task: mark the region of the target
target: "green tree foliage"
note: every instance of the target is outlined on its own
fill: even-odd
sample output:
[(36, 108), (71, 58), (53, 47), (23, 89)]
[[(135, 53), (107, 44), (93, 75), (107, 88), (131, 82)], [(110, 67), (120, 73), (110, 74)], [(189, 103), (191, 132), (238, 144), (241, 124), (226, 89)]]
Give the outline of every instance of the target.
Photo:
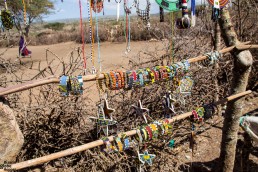
[[(54, 5), (52, 1), (50, 0), (24, 0), (25, 4), (26, 8), (26, 26), (24, 23), (24, 7), (22, 2), (23, 0), (7, 0), (7, 5), (9, 10), (13, 13), (15, 20), (15, 25), (17, 29), (21, 32), (25, 32), (23, 33), (27, 36), (28, 36), (31, 24), (32, 23), (37, 19), (41, 19), (43, 16), (44, 15), (50, 14), (52, 9), (54, 9)], [(0, 0), (0, 7), (4, 8), (5, 7), (4, 2), (4, 0)]]
[(49, 23), (45, 25), (44, 24), (44, 28), (52, 29), (56, 31), (61, 30), (62, 30), (65, 25), (64, 23), (54, 22), (56, 23)]

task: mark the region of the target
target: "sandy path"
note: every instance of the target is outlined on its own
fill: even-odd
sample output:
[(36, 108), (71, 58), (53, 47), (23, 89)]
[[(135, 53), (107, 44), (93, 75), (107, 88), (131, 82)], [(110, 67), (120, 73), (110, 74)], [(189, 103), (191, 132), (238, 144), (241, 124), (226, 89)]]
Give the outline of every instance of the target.
[[(160, 42), (148, 42), (131, 42), (131, 50), (126, 56), (125, 51), (126, 47), (126, 43), (111, 43), (109, 42), (101, 43), (100, 50), (101, 48), (100, 54), (102, 65), (102, 71), (107, 72), (111, 70), (120, 69), (128, 69), (129, 59), (133, 59), (138, 61), (144, 61), (144, 54), (142, 54), (140, 59), (135, 58), (140, 51), (155, 51), (155, 48), (163, 49), (164, 45)], [(24, 68), (16, 72), (16, 74), (22, 76), (22, 80), (23, 79), (29, 80), (38, 74), (38, 69), (42, 70), (47, 66), (46, 57), (46, 49), (48, 49), (60, 58), (64, 58), (64, 61), (69, 62), (70, 58), (70, 53), (82, 45), (72, 42), (67, 42), (65, 43), (56, 44), (52, 45), (34, 46), (28, 46), (28, 49), (32, 51), (32, 58), (21, 59), (22, 62), (29, 66), (32, 64), (32, 69)], [(93, 81), (85, 84), (85, 88), (90, 87), (87, 95), (91, 98), (93, 102), (97, 101), (99, 99), (97, 92), (97, 88)], [(9, 60), (18, 62), (17, 61), (18, 47), (14, 47), (9, 49), (2, 57)], [(90, 57), (90, 53), (91, 45), (87, 43), (85, 52), (87, 57), (87, 68), (91, 70), (92, 64)], [(52, 68), (57, 69), (56, 75), (62, 75), (62, 66), (57, 66), (57, 64), (61, 64), (57, 61), (53, 64)], [(97, 47), (96, 43), (94, 47), (95, 53), (95, 65), (98, 70), (98, 54)], [(56, 58), (52, 53), (48, 53), (48, 60)], [(0, 52), (2, 52), (6, 49), (1, 48)], [(73, 56), (77, 57), (77, 53)]]

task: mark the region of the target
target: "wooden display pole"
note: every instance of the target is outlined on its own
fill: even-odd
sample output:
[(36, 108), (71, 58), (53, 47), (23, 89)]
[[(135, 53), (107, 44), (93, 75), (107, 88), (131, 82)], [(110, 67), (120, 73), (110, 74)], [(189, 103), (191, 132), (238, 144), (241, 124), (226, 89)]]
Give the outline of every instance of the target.
[[(104, 144), (102, 140), (98, 140), (79, 146), (78, 146), (71, 148), (58, 152), (52, 154), (37, 158), (18, 163), (14, 164), (11, 165), (11, 169), (17, 170), (22, 169), (33, 166), (48, 162), (49, 161), (60, 158), (66, 156), (78, 153), (92, 148), (100, 146)], [(249, 90), (238, 94), (233, 95), (214, 103), (216, 105), (223, 104), (227, 102), (244, 96), (251, 93), (252, 91)], [(191, 116), (192, 114), (192, 112), (189, 112), (182, 114), (169, 119), (169, 123), (173, 123), (173, 122), (181, 120)], [(131, 130), (124, 133), (128, 136), (132, 136), (136, 134), (136, 130)], [(114, 136), (109, 136), (111, 137), (108, 137), (110, 141), (113, 141)]]
[[(55, 83), (59, 83), (59, 78), (56, 76), (52, 76), (42, 79), (31, 81), (25, 83), (12, 86), (5, 88), (0, 88), (0, 96), (2, 96), (18, 92), (30, 89), (36, 87), (41, 86), (47, 84)], [(248, 41), (235, 46), (228, 47), (219, 51), (221, 54), (226, 53), (231, 51), (235, 48), (243, 50), (246, 49), (254, 48), (258, 48), (258, 45), (244, 45), (250, 43), (249, 41)], [(83, 80), (84, 82), (93, 81), (97, 79), (104, 79), (104, 75), (102, 74), (100, 74), (97, 78), (97, 75), (89, 75), (83, 76)], [(204, 60), (208, 58), (207, 56), (200, 56), (196, 57), (188, 59), (189, 63), (192, 63)]]

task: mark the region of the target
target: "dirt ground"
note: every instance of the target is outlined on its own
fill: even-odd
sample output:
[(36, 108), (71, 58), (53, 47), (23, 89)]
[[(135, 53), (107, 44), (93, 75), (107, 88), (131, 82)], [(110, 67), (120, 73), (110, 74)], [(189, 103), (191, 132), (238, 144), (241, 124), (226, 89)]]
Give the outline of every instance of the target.
[[(196, 140), (196, 145), (194, 153), (192, 155), (191, 149), (185, 149), (185, 145), (177, 145), (174, 149), (178, 154), (177, 158), (181, 160), (182, 165), (181, 166), (181, 171), (191, 171), (190, 168), (194, 171), (211, 171), (210, 168), (214, 166), (215, 162), (219, 156), (220, 152), (220, 146), (222, 130), (223, 118), (221, 117), (216, 117), (210, 120), (210, 124), (214, 124), (213, 127), (197, 135)], [(131, 42), (131, 51), (129, 54), (125, 55), (126, 43), (110, 43), (106, 42), (101, 44), (101, 52), (102, 71), (106, 71), (118, 69), (126, 69), (130, 59), (138, 54), (140, 50), (146, 49), (150, 49), (154, 50), (154, 47), (161, 49), (164, 47), (164, 43), (160, 42)], [(28, 49), (32, 51), (32, 58), (20, 59), (24, 63), (32, 64), (32, 68), (37, 68), (41, 63), (41, 68), (46, 67), (46, 48), (53, 52), (57, 56), (64, 59), (64, 61), (69, 61), (69, 56), (71, 51), (81, 46), (82, 45), (72, 42), (65, 43), (57, 44), (49, 46), (28, 46)], [(249, 167), (254, 171), (258, 171), (258, 150), (256, 146), (251, 153), (250, 159), (253, 165)], [(14, 47), (9, 49), (5, 54), (4, 58), (13, 61), (17, 61), (18, 47)], [(94, 102), (98, 100), (97, 88), (95, 86), (91, 86), (92, 82), (86, 84), (86, 87), (90, 87), (89, 94), (89, 98)], [(30, 69), (23, 69), (25, 74), (23, 75), (25, 79), (29, 79), (33, 77), (37, 72)], [(97, 58), (97, 45), (95, 45), (95, 63), (98, 67)], [(87, 57), (89, 57), (90, 45), (86, 44), (86, 51)], [(87, 61), (87, 65), (91, 68), (92, 64), (89, 58)], [(54, 58), (54, 55), (49, 54), (47, 58)], [(144, 60), (139, 58), (137, 62), (143, 61)], [(2, 52), (6, 49), (1, 48), (0, 52)], [(57, 75), (61, 75), (61, 73), (57, 71)]]

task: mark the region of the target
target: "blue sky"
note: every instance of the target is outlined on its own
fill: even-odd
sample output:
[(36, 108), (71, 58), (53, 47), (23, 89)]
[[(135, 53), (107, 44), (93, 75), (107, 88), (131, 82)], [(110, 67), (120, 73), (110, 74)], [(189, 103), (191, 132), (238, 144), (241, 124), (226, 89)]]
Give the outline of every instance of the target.
[[(62, 0), (64, 1), (62, 4), (61, 0), (55, 0), (55, 4), (54, 2), (55, 8), (54, 13), (45, 17), (44, 18), (45, 21), (49, 21), (54, 20), (64, 19), (79, 18), (80, 14), (79, 7), (79, 0)], [(105, 0), (104, 5), (105, 16), (108, 15), (116, 15), (117, 11), (117, 3), (114, 1), (116, 0), (110, 0), (110, 2), (109, 2), (106, 0)], [(150, 0), (151, 4), (151, 13), (154, 14), (159, 12), (159, 7), (155, 0)], [(83, 17), (88, 17), (87, 2), (87, 0), (81, 0), (82, 2), (83, 13)], [(124, 14), (123, 7), (123, 3), (124, 1), (122, 0), (120, 6), (120, 15), (122, 15)], [(144, 9), (146, 4), (146, 0), (141, 0), (140, 8), (143, 9)], [(135, 14), (135, 8), (133, 8), (132, 11), (133, 14)], [(127, 0), (130, 2), (129, 4), (134, 1), (132, 0)], [(103, 16), (102, 12), (98, 14)], [(195, 0), (198, 1), (200, 0)]]

